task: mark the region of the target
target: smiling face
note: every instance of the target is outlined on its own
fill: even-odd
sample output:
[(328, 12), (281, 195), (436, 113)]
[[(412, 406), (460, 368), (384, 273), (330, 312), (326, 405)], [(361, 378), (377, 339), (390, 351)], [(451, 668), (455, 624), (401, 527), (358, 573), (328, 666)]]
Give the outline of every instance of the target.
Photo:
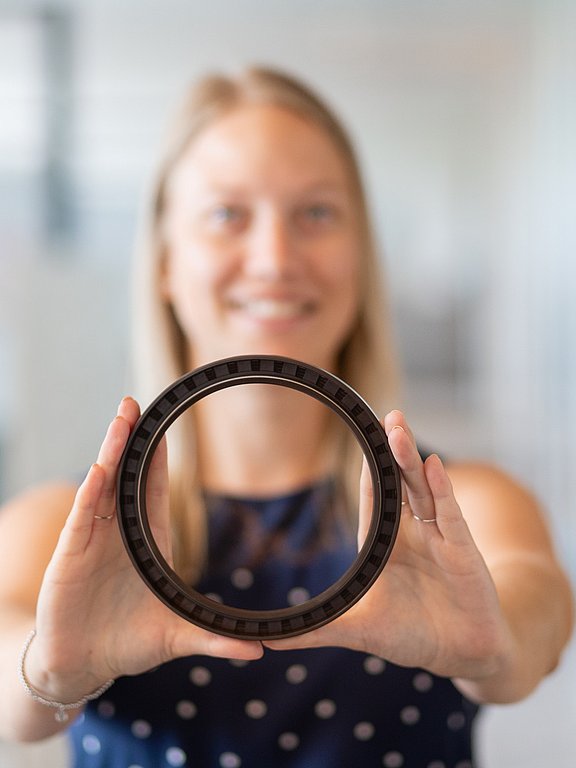
[(191, 367), (232, 355), (249, 354), (285, 355), (333, 370), (337, 355), (357, 315), (360, 260), (358, 216), (346, 167), (331, 139), (322, 129), (283, 108), (265, 105), (251, 105), (235, 109), (206, 128), (184, 153), (168, 180), (163, 226), (165, 249), (162, 293), (171, 304), (189, 344), (189, 363)]

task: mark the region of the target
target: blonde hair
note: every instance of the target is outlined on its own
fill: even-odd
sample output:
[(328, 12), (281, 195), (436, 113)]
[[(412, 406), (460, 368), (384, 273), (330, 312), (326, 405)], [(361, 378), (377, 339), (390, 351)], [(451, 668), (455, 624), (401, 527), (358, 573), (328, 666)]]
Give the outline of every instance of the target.
[[(360, 297), (358, 316), (339, 356), (336, 374), (357, 390), (381, 416), (397, 395), (397, 369), (391, 337), (391, 323), (359, 169), (352, 145), (342, 125), (323, 101), (301, 82), (278, 71), (261, 67), (249, 69), (237, 76), (209, 75), (192, 87), (170, 126), (152, 184), (135, 254), (133, 309), (133, 341), (135, 388), (141, 403), (147, 405), (162, 389), (187, 372), (187, 342), (171, 308), (160, 292), (163, 253), (162, 220), (166, 202), (166, 187), (171, 174), (188, 147), (205, 128), (234, 109), (247, 104), (276, 105), (291, 111), (322, 129), (335, 145), (345, 163), (357, 204), (362, 259)], [(169, 449), (171, 507), (173, 520), (176, 570), (190, 580), (197, 579), (205, 557), (206, 523), (196, 471), (194, 425), (190, 413), (180, 417), (170, 428)], [(337, 473), (351, 500), (357, 498), (359, 466), (358, 444), (350, 429), (340, 425), (337, 431), (338, 459)]]

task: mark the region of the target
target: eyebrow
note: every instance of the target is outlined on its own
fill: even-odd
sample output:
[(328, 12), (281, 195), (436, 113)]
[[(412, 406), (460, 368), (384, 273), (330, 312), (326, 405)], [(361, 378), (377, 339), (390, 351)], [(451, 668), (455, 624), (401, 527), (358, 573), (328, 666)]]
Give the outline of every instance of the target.
[[(324, 194), (328, 193), (333, 194), (347, 193), (349, 190), (339, 180), (323, 180), (313, 181), (298, 188), (297, 194)], [(241, 196), (245, 195), (247, 191), (244, 186), (224, 181), (225, 182), (209, 182), (205, 188), (207, 193), (211, 195), (236, 195)]]

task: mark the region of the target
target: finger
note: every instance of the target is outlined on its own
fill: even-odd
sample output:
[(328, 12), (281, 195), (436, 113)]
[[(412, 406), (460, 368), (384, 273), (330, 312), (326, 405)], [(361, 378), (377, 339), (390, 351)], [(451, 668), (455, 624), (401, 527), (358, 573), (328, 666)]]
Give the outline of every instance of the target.
[[(251, 660), (260, 659), (263, 655), (263, 648), (262, 643), (258, 640), (244, 640), (225, 637), (206, 631), (205, 636), (204, 650), (199, 651), (213, 657)], [(193, 645), (196, 650), (190, 650), (184, 655), (188, 656), (194, 653), (198, 653), (198, 643), (196, 638)]]
[(444, 537), (454, 544), (468, 544), (471, 538), (469, 530), (460, 508), (454, 496), (452, 485), (450, 479), (442, 462), (436, 454), (432, 454), (427, 459), (424, 465), (424, 469), (429, 487), (434, 498), (437, 525)]
[(315, 630), (291, 637), (282, 639), (263, 641), (263, 646), (272, 650), (280, 651), (287, 650), (300, 650), (310, 648), (328, 647), (329, 646), (334, 647), (346, 645), (346, 635), (341, 635), (339, 631), (338, 619), (328, 624)]
[(413, 513), (423, 519), (431, 519), (435, 517), (434, 499), (429, 487), (423, 463), (413, 436), (400, 411), (394, 411), (385, 418), (385, 427), (388, 431), (388, 441), (393, 454), (400, 468), (406, 491), (406, 499)]
[(78, 490), (73, 507), (61, 536), (62, 544), (68, 552), (82, 552), (88, 546), (95, 521), (101, 518), (105, 520), (115, 513), (114, 490), (117, 465), (131, 428), (139, 417), (139, 407), (132, 398), (124, 398), (118, 409), (118, 414), (109, 427), (99, 452), (98, 462), (93, 465)]
[(124, 398), (120, 404), (117, 415), (110, 425), (99, 452), (97, 462), (105, 472), (105, 480), (101, 494), (101, 509), (96, 513), (102, 517), (107, 517), (115, 512), (116, 482), (119, 463), (131, 431), (139, 417), (139, 408), (136, 402), (131, 398)]
[(408, 434), (411, 440), (415, 443), (415, 438), (402, 411), (394, 409), (385, 416), (383, 425), (387, 434), (391, 432), (394, 427), (399, 426)]
[(170, 625), (169, 656), (174, 659), (198, 654), (222, 658), (255, 659), (260, 658), (263, 654), (262, 643), (258, 640), (247, 640), (220, 635), (209, 630), (194, 625), (170, 613)]
[(103, 470), (98, 464), (93, 464), (77, 492), (72, 510), (66, 521), (58, 542), (57, 552), (73, 555), (83, 553), (88, 545), (91, 537), (96, 511), (100, 502), (102, 489), (105, 481), (105, 474)]
[(138, 404), (132, 397), (128, 396), (123, 398), (118, 408), (117, 415), (118, 415), (124, 418), (128, 421), (132, 429), (140, 416), (140, 409)]

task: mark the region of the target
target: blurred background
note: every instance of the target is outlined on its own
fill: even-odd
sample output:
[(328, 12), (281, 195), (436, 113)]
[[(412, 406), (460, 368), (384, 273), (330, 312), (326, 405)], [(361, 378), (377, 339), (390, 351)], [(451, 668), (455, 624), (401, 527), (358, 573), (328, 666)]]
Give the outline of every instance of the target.
[[(447, 455), (494, 460), (532, 487), (546, 507), (560, 555), (576, 581), (576, 0), (191, 0), (0, 0), (0, 501), (37, 481), (81, 474), (92, 461), (118, 400), (130, 390), (128, 359), (129, 267), (139, 207), (168, 115), (190, 79), (207, 71), (263, 62), (283, 67), (317, 87), (344, 117), (356, 141), (365, 172), (393, 298), (394, 317), (406, 381), (403, 405), (421, 440)], [(481, 768), (573, 768), (576, 764), (576, 650), (573, 642), (559, 669), (524, 703), (487, 709), (479, 726)], [(20, 747), (0, 744), (0, 768), (66, 768), (65, 746), (58, 738), (47, 745)]]

